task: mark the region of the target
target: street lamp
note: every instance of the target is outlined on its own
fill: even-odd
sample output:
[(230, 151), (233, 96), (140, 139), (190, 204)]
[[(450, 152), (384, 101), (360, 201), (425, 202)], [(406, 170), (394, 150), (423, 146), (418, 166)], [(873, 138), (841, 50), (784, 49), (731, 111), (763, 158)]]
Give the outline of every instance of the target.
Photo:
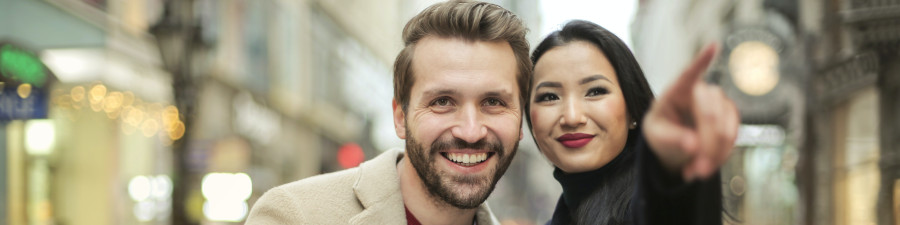
[(151, 28), (151, 33), (153, 33), (156, 39), (157, 43), (164, 66), (167, 71), (180, 71), (185, 58), (189, 50), (186, 49), (187, 43), (184, 32), (181, 28), (182, 25), (167, 16), (157, 24)]
[(778, 54), (771, 46), (759, 41), (746, 41), (736, 46), (731, 52), (728, 63), (731, 75), (735, 85), (738, 89), (746, 94), (754, 96), (760, 96), (769, 93), (778, 83), (780, 77), (779, 70), (779, 58)]
[(200, 28), (194, 20), (193, 10), (194, 0), (180, 0), (178, 1), (166, 1), (163, 15), (157, 23), (151, 27), (150, 31), (155, 37), (165, 69), (172, 75), (173, 88), (175, 105), (181, 114), (185, 129), (184, 135), (173, 143), (173, 157), (175, 161), (173, 168), (175, 174), (172, 178), (173, 189), (172, 194), (172, 224), (178, 225), (197, 224), (188, 218), (186, 208), (188, 189), (193, 176), (189, 171), (187, 142), (189, 138), (189, 131), (193, 121), (192, 117), (194, 110), (195, 88), (193, 84), (192, 61), (195, 47), (202, 47), (199, 40)]

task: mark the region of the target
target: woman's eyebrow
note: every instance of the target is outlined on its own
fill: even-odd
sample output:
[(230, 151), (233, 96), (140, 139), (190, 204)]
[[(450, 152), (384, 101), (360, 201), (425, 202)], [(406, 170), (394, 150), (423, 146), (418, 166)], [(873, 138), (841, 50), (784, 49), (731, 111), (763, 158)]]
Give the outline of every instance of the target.
[(588, 83), (592, 81), (599, 80), (605, 80), (611, 82), (613, 82), (605, 76), (601, 74), (597, 74), (597, 75), (590, 76), (583, 79), (578, 83), (580, 84), (584, 84)]
[(535, 87), (535, 89), (539, 89), (542, 87), (554, 87), (558, 88), (562, 87), (562, 84), (558, 82), (551, 82), (547, 81), (549, 82), (542, 82)]

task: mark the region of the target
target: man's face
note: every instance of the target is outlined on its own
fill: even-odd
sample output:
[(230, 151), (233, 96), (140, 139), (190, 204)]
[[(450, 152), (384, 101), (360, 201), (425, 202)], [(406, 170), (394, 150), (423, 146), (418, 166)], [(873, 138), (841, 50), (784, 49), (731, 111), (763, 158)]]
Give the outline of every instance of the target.
[(410, 91), (410, 100), (406, 112), (400, 107), (394, 107), (394, 118), (398, 136), (406, 140), (409, 159), (431, 195), (457, 208), (474, 208), (483, 203), (492, 191), (496, 183), (508, 167), (517, 149), (518, 142), (521, 138), (521, 106), (516, 79), (517, 63), (510, 45), (505, 42), (466, 41), (456, 38), (442, 38), (430, 36), (422, 39), (416, 44), (412, 67), (415, 81)]

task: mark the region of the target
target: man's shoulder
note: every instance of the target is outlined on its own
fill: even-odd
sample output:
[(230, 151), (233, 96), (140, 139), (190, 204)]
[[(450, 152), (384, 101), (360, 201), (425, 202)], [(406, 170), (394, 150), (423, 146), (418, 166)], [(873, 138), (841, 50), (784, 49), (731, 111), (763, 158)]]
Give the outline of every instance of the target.
[[(357, 167), (314, 176), (295, 181), (276, 187), (292, 193), (303, 192), (310, 190), (316, 190), (331, 193), (345, 189), (351, 190), (360, 179), (361, 176), (370, 176), (377, 175), (377, 178), (384, 178), (388, 172), (395, 170), (396, 160), (401, 151), (393, 149), (385, 152), (363, 163)], [(367, 170), (363, 173), (361, 170)]]
[(396, 181), (387, 178), (394, 167), (397, 158), (401, 153), (396, 151), (389, 151), (354, 168), (313, 176), (278, 186), (269, 190), (254, 204), (248, 217), (248, 224), (295, 224), (300, 223), (325, 224), (346, 224), (349, 219), (363, 210), (363, 206), (356, 189), (360, 187), (362, 192), (370, 194), (372, 190), (378, 193), (395, 191), (400, 188), (386, 188), (392, 181), (397, 186)]
[(320, 191), (332, 193), (341, 189), (352, 189), (353, 184), (359, 175), (359, 167), (348, 169), (312, 176), (275, 187), (274, 189), (281, 189), (287, 192), (301, 194), (304, 192), (313, 191)]
[(353, 168), (344, 170), (313, 176), (278, 186), (266, 192), (267, 195), (270, 192), (279, 192), (289, 196), (292, 199), (300, 206), (315, 206), (320, 205), (319, 202), (334, 202), (339, 199), (343, 199), (347, 201), (351, 201), (356, 198), (353, 194), (353, 185), (358, 176), (359, 168)]
[(278, 186), (267, 191), (254, 205), (248, 217), (248, 224), (294, 224), (306, 222), (319, 223), (328, 223), (332, 222), (345, 223), (348, 218), (362, 210), (353, 191), (353, 185), (358, 169), (354, 168), (306, 178)]

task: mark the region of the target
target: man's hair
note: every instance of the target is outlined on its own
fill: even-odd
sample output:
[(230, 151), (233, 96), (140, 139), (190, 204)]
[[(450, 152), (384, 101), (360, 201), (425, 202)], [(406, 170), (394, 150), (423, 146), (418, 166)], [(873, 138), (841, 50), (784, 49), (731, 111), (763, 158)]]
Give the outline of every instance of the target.
[(410, 91), (415, 80), (412, 70), (412, 61), (416, 44), (420, 40), (427, 36), (458, 38), (468, 41), (507, 41), (512, 49), (517, 61), (518, 71), (516, 78), (520, 93), (520, 104), (524, 104), (527, 96), (532, 68), (532, 62), (529, 57), (529, 45), (525, 37), (527, 30), (522, 21), (513, 13), (495, 4), (480, 2), (453, 0), (435, 4), (427, 8), (411, 19), (404, 28), (402, 35), (404, 47), (396, 58), (394, 66), (394, 98), (402, 108), (406, 112), (410, 99)]

